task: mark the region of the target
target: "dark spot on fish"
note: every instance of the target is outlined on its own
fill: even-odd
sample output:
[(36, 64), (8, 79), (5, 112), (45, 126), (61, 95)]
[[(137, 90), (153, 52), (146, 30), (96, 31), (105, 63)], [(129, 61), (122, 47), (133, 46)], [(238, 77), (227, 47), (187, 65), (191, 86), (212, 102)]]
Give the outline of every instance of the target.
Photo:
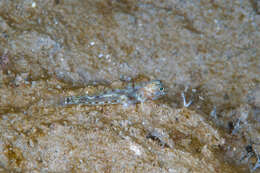
[(67, 103), (69, 103), (70, 102), (70, 98), (66, 98), (65, 101)]

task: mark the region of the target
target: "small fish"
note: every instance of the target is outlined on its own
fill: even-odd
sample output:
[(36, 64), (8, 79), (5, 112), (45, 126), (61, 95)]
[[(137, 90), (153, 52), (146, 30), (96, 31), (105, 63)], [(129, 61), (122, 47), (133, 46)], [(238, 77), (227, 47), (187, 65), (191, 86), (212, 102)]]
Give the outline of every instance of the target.
[(64, 105), (77, 105), (75, 104), (90, 105), (94, 106), (101, 105), (106, 105), (121, 104), (126, 106), (132, 104), (140, 103), (144, 102), (148, 100), (155, 100), (165, 95), (165, 90), (163, 86), (161, 81), (157, 80), (153, 80), (153, 81), (141, 83), (141, 85), (138, 85), (133, 87), (129, 87), (125, 89), (118, 89), (105, 94), (91, 96), (87, 95), (81, 96), (76, 96), (66, 97), (64, 101)]

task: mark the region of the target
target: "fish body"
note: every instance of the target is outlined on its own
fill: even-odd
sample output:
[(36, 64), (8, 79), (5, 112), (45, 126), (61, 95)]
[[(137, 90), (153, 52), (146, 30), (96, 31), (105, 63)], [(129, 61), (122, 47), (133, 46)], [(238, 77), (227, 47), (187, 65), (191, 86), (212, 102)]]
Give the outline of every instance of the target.
[(166, 94), (165, 93), (164, 88), (161, 81), (157, 80), (153, 80), (153, 81), (141, 83), (142, 84), (133, 87), (129, 87), (125, 89), (120, 89), (112, 91), (108, 93), (97, 95), (91, 96), (87, 95), (81, 96), (74, 96), (66, 97), (64, 101), (64, 105), (74, 105), (78, 104), (94, 106), (101, 105), (106, 105), (121, 104), (125, 105), (134, 104), (147, 101), (148, 100), (155, 100), (161, 97)]

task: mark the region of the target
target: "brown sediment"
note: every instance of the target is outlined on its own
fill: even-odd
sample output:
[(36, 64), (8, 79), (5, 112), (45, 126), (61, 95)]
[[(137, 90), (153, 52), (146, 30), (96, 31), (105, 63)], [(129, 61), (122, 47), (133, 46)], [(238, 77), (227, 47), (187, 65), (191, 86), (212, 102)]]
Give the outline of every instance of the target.
[[(253, 165), (257, 162), (256, 155), (259, 151), (259, 85), (259, 18), (259, 5), (258, 1), (142, 1), (133, 0), (107, 1), (66, 1), (54, 0), (36, 1), (1, 1), (0, 6), (0, 156), (0, 171), (19, 172), (118, 172), (202, 172), (249, 172), (249, 164)], [(61, 106), (60, 101), (69, 96), (92, 95), (117, 88), (124, 89), (131, 83), (133, 87), (140, 82), (146, 82), (160, 78), (167, 88), (167, 95), (161, 99), (132, 105), (107, 105), (110, 101), (98, 106), (79, 105)], [(187, 101), (193, 101), (189, 108), (183, 108), (183, 93)], [(254, 154), (249, 158), (243, 160), (245, 153)]]

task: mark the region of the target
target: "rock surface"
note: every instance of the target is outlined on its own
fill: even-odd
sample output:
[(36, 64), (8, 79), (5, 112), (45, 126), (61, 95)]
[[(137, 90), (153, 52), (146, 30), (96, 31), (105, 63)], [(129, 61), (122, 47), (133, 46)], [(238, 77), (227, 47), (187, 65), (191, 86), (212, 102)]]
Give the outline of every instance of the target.
[[(260, 48), (260, 24), (259, 1), (255, 0), (212, 1), (208, 0), (194, 1), (170, 0), (165, 1), (135, 0), (75, 0), (71, 1), (53, 0), (1, 0), (0, 6), (0, 170), (4, 172), (16, 171), (21, 172), (175, 172), (257, 172), (260, 168), (260, 124)], [(126, 85), (127, 83), (154, 79), (162, 80), (167, 89), (167, 96), (162, 99), (125, 107), (120, 105), (91, 107), (79, 105), (63, 107), (58, 104), (65, 96), (74, 95), (94, 94)], [(188, 103), (192, 99), (192, 104), (187, 108), (184, 103), (184, 97)]]

